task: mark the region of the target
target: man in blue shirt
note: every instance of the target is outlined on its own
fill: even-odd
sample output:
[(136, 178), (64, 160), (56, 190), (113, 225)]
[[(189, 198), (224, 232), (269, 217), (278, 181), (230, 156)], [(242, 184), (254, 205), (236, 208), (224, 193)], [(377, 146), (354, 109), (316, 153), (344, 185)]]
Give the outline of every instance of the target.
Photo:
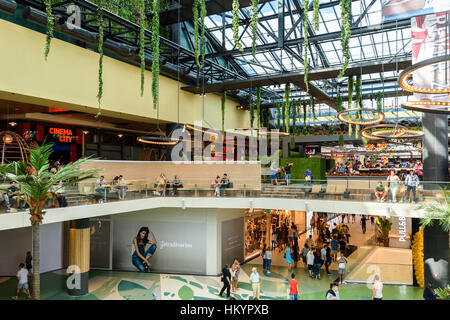
[(250, 282), (252, 286), (253, 290), (253, 300), (259, 300), (260, 296), (259, 297), (260, 291), (260, 277), (258, 272), (257, 271), (256, 267), (252, 267), (252, 272), (250, 276)]
[(407, 202), (409, 202), (409, 194), (411, 190), (412, 192), (412, 202), (415, 202), (416, 192), (416, 188), (419, 184), (419, 179), (417, 175), (415, 174), (413, 170), (411, 170), (405, 179), (404, 184), (407, 188), (405, 200)]
[(331, 241), (331, 252), (332, 260), (335, 261), (336, 261), (338, 249), (339, 242), (338, 241), (336, 238), (336, 236), (335, 235)]

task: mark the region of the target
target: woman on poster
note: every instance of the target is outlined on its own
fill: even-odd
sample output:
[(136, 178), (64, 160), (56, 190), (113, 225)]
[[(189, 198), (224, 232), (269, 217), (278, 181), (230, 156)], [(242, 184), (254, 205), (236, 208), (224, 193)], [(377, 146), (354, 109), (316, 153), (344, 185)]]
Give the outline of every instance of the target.
[[(135, 267), (141, 272), (149, 271), (151, 266), (149, 260), (154, 254), (156, 250), (157, 246), (157, 242), (153, 232), (149, 231), (148, 227), (141, 227), (136, 237), (132, 240), (134, 251), (132, 255), (132, 262)], [(152, 240), (147, 239), (150, 233), (152, 237)], [(145, 248), (148, 243), (150, 246), (146, 251)]]

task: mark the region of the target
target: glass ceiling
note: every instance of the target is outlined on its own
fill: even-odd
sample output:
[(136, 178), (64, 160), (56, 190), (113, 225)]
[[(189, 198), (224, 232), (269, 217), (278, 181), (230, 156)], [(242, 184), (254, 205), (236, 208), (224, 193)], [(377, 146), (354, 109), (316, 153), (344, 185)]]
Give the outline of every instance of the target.
[[(284, 47), (279, 47), (259, 50), (254, 58), (249, 49), (252, 45), (251, 27), (244, 22), (251, 17), (251, 7), (241, 8), (239, 14), (241, 21), (239, 29), (240, 40), (246, 50), (242, 52), (235, 52), (232, 29), (232, 13), (228, 12), (223, 14), (207, 16), (205, 24), (210, 35), (228, 51), (233, 51), (232, 58), (244, 72), (243, 77), (267, 76), (273, 74), (278, 74), (282, 71), (289, 72), (303, 72), (303, 39), (302, 35), (303, 23), (301, 4), (302, 0), (284, 0)], [(410, 25), (397, 27), (398, 22), (394, 22), (385, 27), (381, 20), (381, 0), (352, 0), (351, 5), (353, 29), (378, 26), (384, 27), (368, 33), (353, 34), (349, 42), (351, 63), (375, 61), (383, 58), (408, 57), (411, 51)], [(342, 64), (341, 41), (339, 35), (335, 41), (333, 37), (326, 37), (328, 33), (340, 32), (341, 28), (340, 17), (341, 12), (339, 1), (325, 0), (320, 0), (319, 21), (319, 31), (312, 29), (313, 10), (308, 11), (309, 36), (310, 40), (314, 36), (325, 36), (323, 40), (311, 41), (308, 53), (310, 70), (338, 67)], [(274, 44), (278, 42), (279, 27), (278, 16), (278, 0), (258, 4), (259, 16), (257, 46)], [(386, 91), (395, 91), (397, 71), (362, 75), (363, 83), (370, 83), (363, 86), (363, 90), (374, 93), (384, 86)], [(313, 83), (325, 89), (328, 94), (332, 95), (337, 93), (337, 88), (347, 86), (345, 77), (339, 81), (332, 79), (321, 80)], [(267, 88), (279, 93), (283, 92), (285, 86)], [(310, 0), (310, 8), (313, 8)]]

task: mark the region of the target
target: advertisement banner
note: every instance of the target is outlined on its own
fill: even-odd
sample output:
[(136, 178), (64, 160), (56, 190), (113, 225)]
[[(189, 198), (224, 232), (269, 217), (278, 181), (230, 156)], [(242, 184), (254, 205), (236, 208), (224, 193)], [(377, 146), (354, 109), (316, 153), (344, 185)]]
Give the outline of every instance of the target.
[(232, 264), (234, 259), (234, 258), (238, 258), (239, 262), (243, 263), (244, 259), (244, 217), (235, 219), (222, 222), (222, 266), (226, 264)]
[[(144, 218), (142, 221), (130, 220), (115, 220), (113, 226), (113, 270), (140, 271), (133, 263), (133, 258), (134, 248), (133, 241), (142, 227), (147, 227), (155, 236), (157, 243), (157, 248), (149, 260), (150, 264), (150, 270), (154, 272), (159, 272), (191, 274), (206, 274), (206, 224), (200, 223), (184, 222), (182, 223), (178, 222), (146, 221)], [(147, 250), (151, 245), (146, 245), (144, 249)], [(147, 239), (152, 240), (151, 233)]]
[(420, 16), (442, 12), (450, 10), (450, 1), (446, 0), (382, 0), (382, 18), (383, 22), (393, 21), (400, 20), (417, 16)]

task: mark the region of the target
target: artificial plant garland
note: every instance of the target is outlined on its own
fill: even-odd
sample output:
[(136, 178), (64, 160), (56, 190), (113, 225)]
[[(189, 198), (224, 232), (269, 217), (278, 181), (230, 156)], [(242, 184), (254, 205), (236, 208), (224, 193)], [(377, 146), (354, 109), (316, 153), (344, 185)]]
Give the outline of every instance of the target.
[(382, 92), (380, 91), (379, 90), (376, 94), (376, 101), (377, 107), (377, 111), (382, 112)]
[(304, 128), (306, 128), (306, 124), (307, 112), (307, 106), (306, 102), (303, 102), (303, 118)]
[(222, 133), (222, 137), (224, 136), (225, 128), (224, 130), (225, 116), (225, 110), (227, 95), (225, 90), (222, 94), (221, 105), (221, 114), (222, 118), (221, 119)]
[(340, 0), (341, 14), (341, 44), (343, 56), (344, 59), (342, 68), (338, 76), (338, 80), (344, 75), (349, 63), (350, 56), (349, 49), (349, 42), (351, 34), (350, 23), (350, 14), (351, 12), (349, 2), (351, 0)]
[[(355, 85), (356, 99), (356, 108), (359, 109), (361, 108), (361, 82), (362, 80), (361, 75), (358, 75), (356, 79)], [(360, 125), (358, 123), (355, 127), (355, 134), (356, 138), (359, 138), (360, 129)], [(356, 114), (356, 119), (361, 119), (362, 117), (362, 115), (361, 111), (357, 111)]]
[(339, 147), (343, 147), (344, 145), (344, 138), (343, 134), (340, 134), (339, 137)]
[(156, 110), (158, 105), (159, 87), (159, 0), (153, 0), (152, 5), (152, 13), (153, 17), (152, 20), (152, 58), (153, 56), (152, 65), (152, 88), (153, 106)]
[(144, 92), (145, 74), (145, 66), (146, 68), (145, 59), (145, 0), (139, 0), (139, 18), (140, 30), (139, 39), (140, 49), (139, 53), (140, 57), (141, 77), (141, 95), (142, 97)]
[(235, 45), (235, 46), (238, 50), (242, 52), (243, 50), (242, 44), (239, 41), (239, 16), (238, 12), (239, 8), (239, 0), (233, 0), (232, 7), (232, 19), (233, 33), (233, 37)]
[(311, 96), (311, 107), (313, 118), (314, 119), (318, 119), (316, 118), (315, 109), (315, 100), (313, 96)]
[[(348, 81), (348, 109), (351, 109), (352, 107), (353, 89), (354, 85), (353, 76), (349, 76)], [(352, 124), (349, 124), (349, 135), (353, 135), (352, 134), (353, 129)], [(352, 115), (351, 112), (348, 112), (348, 115), (349, 119), (352, 119)]]
[(257, 32), (258, 16), (258, 12), (257, 7), (258, 9), (259, 0), (251, 0), (252, 8), (252, 16), (250, 20), (250, 24), (252, 28), (252, 54), (254, 58), (256, 54), (256, 44)]
[(290, 104), (290, 91), (291, 93), (290, 83), (288, 83), (285, 88), (285, 112), (286, 124), (285, 129), (288, 134), (290, 130), (290, 115), (291, 111)]
[[(192, 11), (193, 9), (194, 32), (194, 44), (196, 64), (200, 69), (204, 67), (205, 59), (206, 48), (205, 41), (205, 27), (206, 7), (205, 0), (194, 0), (193, 6)], [(198, 22), (199, 12), (200, 10), (201, 26), (201, 33), (200, 37), (202, 56), (202, 63), (200, 63), (199, 54), (198, 31)]]
[(293, 122), (292, 129), (292, 133), (295, 135), (297, 132), (296, 122), (297, 116), (297, 100), (292, 100), (291, 104), (292, 116)]
[(101, 101), (103, 94), (103, 50), (104, 30), (103, 9), (103, 0), (100, 0), (97, 9), (97, 19), (99, 26), (99, 41), (98, 46), (99, 58), (98, 81), (98, 92), (97, 96), (98, 102), (98, 111), (95, 117), (99, 117), (102, 113), (101, 112)]
[(318, 31), (319, 29), (319, 0), (314, 0), (313, 5), (313, 14), (314, 12), (313, 19), (313, 25), (315, 30)]
[(276, 103), (277, 117), (277, 128), (280, 132), (281, 130), (281, 110), (280, 103), (278, 102)]
[(46, 11), (47, 19), (47, 30), (46, 43), (44, 55), (46, 61), (47, 60), (50, 50), (51, 41), (54, 36), (54, 19), (52, 13), (52, 5), (51, 0), (45, 0)]
[(337, 96), (337, 111), (340, 112), (343, 110), (342, 103), (342, 97), (339, 93)]
[(286, 105), (284, 101), (282, 103), (281, 101), (282, 114), (281, 112), (282, 121), (282, 125), (283, 125), (281, 130), (279, 131), (285, 131), (286, 125)]
[(257, 87), (256, 92), (256, 100), (257, 118), (258, 119), (257, 124), (258, 128), (261, 127), (261, 110), (260, 106), (261, 102), (261, 88), (259, 87)]
[(253, 128), (253, 126), (255, 118), (254, 110), (255, 104), (251, 102), (250, 103), (249, 107), (250, 113), (250, 127)]
[(306, 93), (310, 92), (309, 91), (308, 78), (308, 42), (309, 44), (308, 37), (308, 18), (307, 14), (309, 5), (309, 0), (303, 0), (303, 31), (303, 35), (304, 39), (303, 43), (304, 59), (304, 81), (306, 88)]

